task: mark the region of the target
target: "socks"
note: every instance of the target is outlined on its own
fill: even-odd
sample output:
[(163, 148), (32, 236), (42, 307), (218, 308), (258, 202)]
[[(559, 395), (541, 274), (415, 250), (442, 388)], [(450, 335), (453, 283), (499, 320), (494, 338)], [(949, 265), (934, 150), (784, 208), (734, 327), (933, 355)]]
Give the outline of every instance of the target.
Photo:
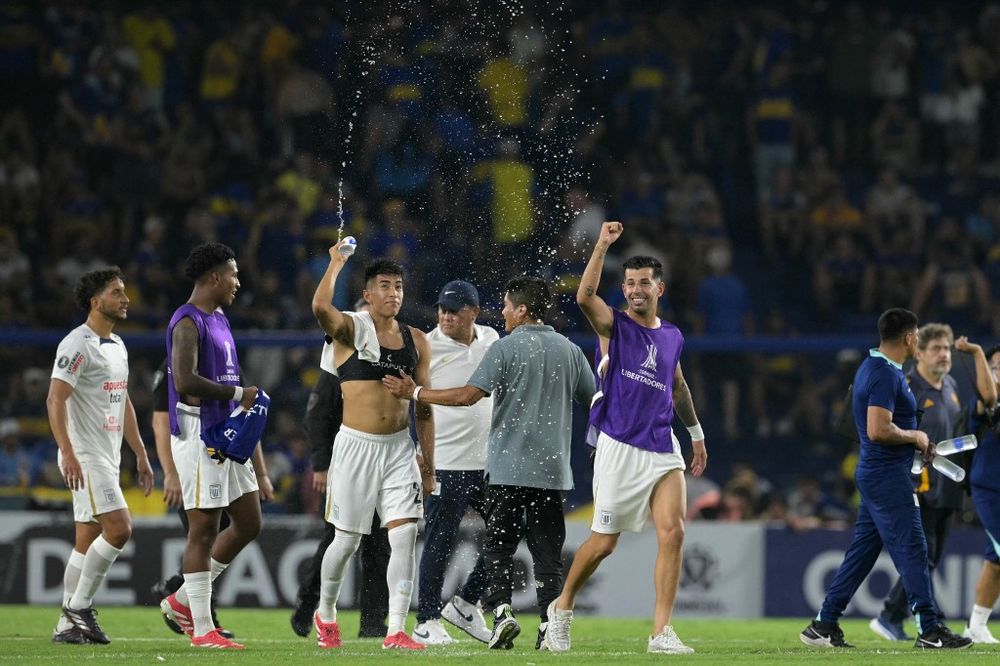
[[(74, 549), (71, 553), (64, 574), (64, 591), (62, 605), (67, 607), (77, 587), (80, 577), (85, 555)], [(58, 623), (56, 629), (59, 633), (73, 626), (61, 613)]]
[(975, 604), (970, 615), (968, 624), (970, 628), (985, 627), (993, 609)]
[[(210, 561), (210, 567), (211, 581), (214, 583), (218, 576), (227, 569), (230, 563), (223, 563), (211, 558)], [(175, 599), (184, 606), (190, 607), (190, 603), (188, 591), (183, 584), (175, 593)]]
[(336, 605), (344, 573), (348, 563), (360, 544), (361, 534), (338, 530), (323, 556), (320, 572), (320, 598), (317, 611), (321, 621), (326, 622), (336, 622)]
[(387, 569), (387, 581), (389, 593), (388, 636), (405, 630), (405, 623), (412, 595), (413, 581), (415, 569), (415, 545), (417, 533), (417, 523), (407, 523), (388, 531), (391, 553)]
[(93, 599), (111, 566), (123, 550), (113, 546), (104, 539), (103, 535), (99, 535), (88, 549), (82, 563), (80, 576), (74, 592), (67, 606), (76, 609), (89, 608), (93, 603)]
[(186, 591), (194, 624), (193, 637), (203, 636), (215, 629), (211, 614), (212, 579), (210, 570), (184, 574), (185, 582), (183, 587)]

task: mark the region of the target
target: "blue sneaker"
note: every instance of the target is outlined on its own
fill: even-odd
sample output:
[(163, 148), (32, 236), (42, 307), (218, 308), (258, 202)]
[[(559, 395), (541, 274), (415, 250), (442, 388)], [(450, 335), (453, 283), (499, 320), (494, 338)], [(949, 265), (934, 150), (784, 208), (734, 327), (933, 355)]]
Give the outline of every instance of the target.
[(913, 639), (905, 633), (902, 623), (893, 623), (886, 620), (881, 616), (871, 619), (869, 625), (870, 629), (876, 634), (882, 638), (892, 641), (909, 641)]

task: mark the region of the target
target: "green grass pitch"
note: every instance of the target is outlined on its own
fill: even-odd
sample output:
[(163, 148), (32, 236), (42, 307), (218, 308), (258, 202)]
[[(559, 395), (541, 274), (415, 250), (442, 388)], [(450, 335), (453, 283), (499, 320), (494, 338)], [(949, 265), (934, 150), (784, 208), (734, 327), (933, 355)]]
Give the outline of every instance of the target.
[(697, 652), (690, 656), (649, 655), (645, 651), (649, 622), (643, 619), (615, 619), (581, 616), (573, 622), (573, 650), (566, 655), (534, 651), (538, 617), (521, 613), (522, 632), (512, 651), (491, 651), (456, 630), (450, 633), (464, 639), (452, 646), (430, 648), (420, 653), (384, 652), (378, 640), (357, 640), (358, 616), (354, 611), (341, 613), (341, 624), (347, 640), (342, 650), (319, 650), (312, 635), (305, 640), (291, 633), (288, 610), (221, 609), (221, 619), (247, 647), (242, 651), (197, 650), (188, 646), (187, 639), (168, 632), (156, 607), (108, 608), (100, 610), (99, 620), (114, 642), (106, 646), (52, 645), (50, 638), (58, 610), (52, 607), (0, 606), (0, 662), (37, 663), (83, 663), (106, 662), (155, 664), (192, 662), (285, 665), (331, 659), (346, 663), (370, 664), (407, 662), (539, 665), (546, 663), (576, 664), (641, 663), (668, 659), (702, 663), (790, 662), (799, 663), (1000, 663), (1000, 646), (975, 646), (962, 652), (918, 651), (909, 643), (891, 644), (872, 635), (864, 621), (845, 621), (844, 627), (848, 640), (859, 647), (849, 651), (816, 650), (800, 645), (797, 634), (808, 622), (804, 619), (728, 620), (677, 620), (675, 626), (681, 638)]

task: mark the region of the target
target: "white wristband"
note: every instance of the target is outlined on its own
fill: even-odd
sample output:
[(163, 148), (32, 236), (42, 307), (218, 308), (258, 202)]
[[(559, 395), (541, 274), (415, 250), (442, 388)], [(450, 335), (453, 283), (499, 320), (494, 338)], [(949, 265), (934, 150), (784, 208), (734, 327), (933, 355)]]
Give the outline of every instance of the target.
[(704, 440), (704, 433), (700, 423), (696, 423), (695, 425), (687, 427), (689, 433), (692, 441), (697, 441)]
[(419, 393), (423, 387), (418, 385), (415, 387), (413, 391), (412, 398), (413, 401), (418, 401), (419, 399), (418, 397)]
[(235, 386), (234, 389), (234, 394), (232, 398), (233, 401), (241, 402), (244, 392), (243, 386)]

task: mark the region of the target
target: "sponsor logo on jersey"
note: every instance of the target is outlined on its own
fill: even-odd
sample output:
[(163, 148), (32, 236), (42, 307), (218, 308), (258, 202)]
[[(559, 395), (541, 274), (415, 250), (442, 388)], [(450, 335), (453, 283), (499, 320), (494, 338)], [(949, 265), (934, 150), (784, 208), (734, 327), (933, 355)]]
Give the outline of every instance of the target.
[(119, 422), (117, 417), (113, 415), (107, 417), (107, 422), (103, 426), (103, 430), (106, 432), (122, 432), (122, 426)]
[(69, 370), (68, 370), (70, 374), (75, 374), (79, 369), (85, 360), (85, 358), (83, 354), (79, 352), (76, 352), (69, 364)]
[(649, 370), (656, 371), (657, 367), (656, 361), (657, 351), (655, 344), (649, 344), (647, 347), (647, 356), (645, 361), (641, 365), (641, 367)]
[(69, 364), (69, 358), (65, 355), (60, 357), (57, 361), (57, 367), (60, 369), (65, 369)]
[(128, 380), (121, 380), (119, 381), (108, 381), (103, 384), (103, 390), (110, 392), (115, 391), (119, 391), (126, 390), (128, 386)]

